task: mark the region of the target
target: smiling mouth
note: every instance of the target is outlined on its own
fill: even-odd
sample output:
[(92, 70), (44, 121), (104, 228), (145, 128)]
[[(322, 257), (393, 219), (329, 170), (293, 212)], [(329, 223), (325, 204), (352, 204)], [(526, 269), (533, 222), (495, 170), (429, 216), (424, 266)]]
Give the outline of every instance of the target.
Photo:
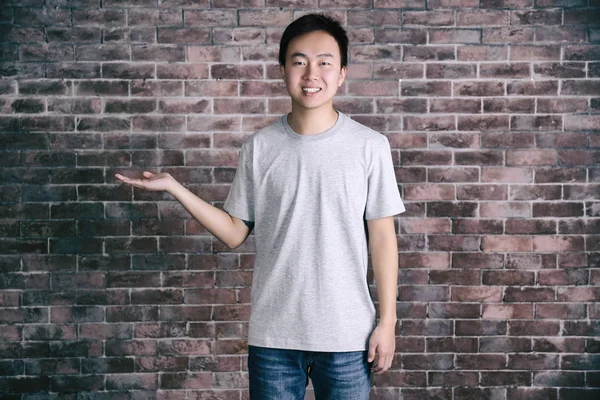
[(321, 91), (321, 88), (302, 88), (303, 93), (304, 92), (311, 93), (315, 93)]

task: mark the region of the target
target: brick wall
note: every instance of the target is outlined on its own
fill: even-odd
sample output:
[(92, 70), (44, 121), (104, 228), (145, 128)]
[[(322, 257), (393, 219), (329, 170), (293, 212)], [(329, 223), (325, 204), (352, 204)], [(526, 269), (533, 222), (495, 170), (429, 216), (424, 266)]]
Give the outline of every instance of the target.
[(170, 195), (134, 190), (118, 183), (114, 173), (139, 176), (144, 169), (169, 172), (208, 202), (221, 206), (229, 190), (243, 137), (288, 111), (289, 103), (276, 66), (277, 43), (284, 27), (300, 14), (319, 9), (342, 19), (352, 40), (350, 73), (337, 98), (338, 108), (386, 135), (391, 143), (398, 181), (409, 211), (397, 218), (400, 269), (396, 358), (391, 371), (374, 379), (373, 399), (583, 400), (600, 398), (600, 3), (592, 0), (166, 0), (5, 0), (0, 7), (0, 342), (0, 399), (98, 399), (239, 400), (248, 398), (245, 354), (254, 238), (232, 253), (200, 227)]

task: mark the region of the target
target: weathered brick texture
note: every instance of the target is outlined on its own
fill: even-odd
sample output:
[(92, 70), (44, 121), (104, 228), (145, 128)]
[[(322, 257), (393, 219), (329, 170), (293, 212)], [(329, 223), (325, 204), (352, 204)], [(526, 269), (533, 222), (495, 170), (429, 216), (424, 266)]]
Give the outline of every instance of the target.
[(308, 12), (321, 11), (341, 19), (351, 38), (349, 74), (336, 99), (337, 108), (389, 137), (398, 183), (408, 211), (397, 218), (399, 257), (397, 353), (390, 372), (374, 378), (372, 399), (587, 400), (600, 398), (600, 7), (598, 0), (117, 0), (5, 0), (0, 7), (0, 398), (14, 400), (68, 399), (247, 400), (246, 351), (254, 245), (253, 235), (237, 251), (228, 251), (167, 194), (146, 192), (119, 184), (113, 174), (140, 175), (143, 170), (168, 171), (206, 201), (221, 207), (232, 182), (243, 138), (290, 110), (276, 61), (279, 39), (286, 24)]

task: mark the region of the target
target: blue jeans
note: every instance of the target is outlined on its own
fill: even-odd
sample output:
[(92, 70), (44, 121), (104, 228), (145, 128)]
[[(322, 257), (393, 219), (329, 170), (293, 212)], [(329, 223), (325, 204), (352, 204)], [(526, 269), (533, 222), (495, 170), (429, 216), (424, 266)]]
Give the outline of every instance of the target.
[(370, 388), (371, 364), (367, 361), (368, 351), (340, 352), (317, 352), (269, 348), (253, 346), (249, 346), (248, 353), (249, 388), (250, 400), (303, 400), (310, 376), (312, 383), (316, 400), (368, 400)]

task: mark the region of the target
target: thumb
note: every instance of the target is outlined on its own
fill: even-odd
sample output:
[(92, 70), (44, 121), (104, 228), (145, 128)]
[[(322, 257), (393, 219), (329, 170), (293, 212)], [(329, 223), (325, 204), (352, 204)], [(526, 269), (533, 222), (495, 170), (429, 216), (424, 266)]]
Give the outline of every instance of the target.
[(372, 362), (374, 360), (375, 356), (375, 351), (376, 349), (374, 345), (372, 344), (370, 344), (369, 347), (368, 358), (368, 362)]
[(143, 174), (143, 176), (147, 178), (150, 178), (154, 175), (152, 173), (148, 171), (144, 171)]

